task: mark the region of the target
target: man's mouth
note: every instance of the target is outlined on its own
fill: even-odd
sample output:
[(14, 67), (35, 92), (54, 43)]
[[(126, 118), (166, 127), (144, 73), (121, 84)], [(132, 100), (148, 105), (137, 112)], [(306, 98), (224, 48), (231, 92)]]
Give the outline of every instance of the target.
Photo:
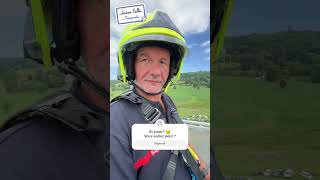
[(161, 81), (153, 80), (144, 80), (151, 83), (161, 83)]

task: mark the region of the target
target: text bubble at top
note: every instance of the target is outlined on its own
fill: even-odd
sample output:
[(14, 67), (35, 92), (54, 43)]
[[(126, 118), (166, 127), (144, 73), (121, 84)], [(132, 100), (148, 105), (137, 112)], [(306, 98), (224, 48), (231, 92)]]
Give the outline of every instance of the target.
[(132, 5), (128, 6), (118, 7), (115, 9), (116, 13), (117, 20), (118, 24), (126, 24), (130, 23), (139, 22), (143, 21), (146, 17), (145, 8), (144, 4), (138, 4), (136, 5)]

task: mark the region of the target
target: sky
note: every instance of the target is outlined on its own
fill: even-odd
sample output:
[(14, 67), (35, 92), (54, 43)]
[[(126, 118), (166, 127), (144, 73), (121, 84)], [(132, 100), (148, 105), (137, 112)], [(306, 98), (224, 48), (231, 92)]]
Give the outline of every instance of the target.
[(24, 22), (24, 18), (27, 9), (25, 5), (25, 0), (1, 0), (0, 3), (0, 57), (22, 57), (23, 55), (22, 46), (23, 32)]
[(120, 1), (116, 0), (110, 0), (110, 6), (111, 10), (110, 13), (111, 33), (110, 70), (110, 75), (111, 79), (116, 79), (118, 70), (117, 53), (117, 46), (121, 36), (121, 33), (126, 26), (122, 24), (118, 24), (116, 18), (115, 8), (137, 4), (144, 4), (146, 8), (146, 13), (149, 13), (156, 9), (159, 9), (166, 12), (182, 33), (186, 40), (189, 51), (188, 56), (184, 59), (184, 63), (182, 67), (182, 72), (206, 71), (210, 71), (210, 46), (209, 48), (210, 42), (210, 21), (209, 17), (210, 13), (210, 0), (200, 0), (196, 1), (192, 0), (144, 0), (124, 0)]
[[(111, 47), (111, 77), (115, 78), (117, 61), (116, 54), (117, 41), (119, 40), (121, 31), (124, 27), (117, 24), (115, 18), (115, 13), (114, 8), (120, 6), (141, 3), (146, 4), (146, 11), (150, 12), (155, 9), (162, 9), (167, 12), (184, 34), (190, 49), (189, 56), (185, 59), (185, 63), (182, 70), (185, 72), (200, 70), (209, 70), (208, 42), (209, 38), (209, 0), (201, 0), (197, 1), (193, 0), (160, 0), (148, 0), (140, 1), (136, 0), (132, 1), (126, 0), (111, 0), (111, 9), (110, 13), (111, 31), (110, 39)], [(299, 30), (320, 30), (320, 0), (234, 0), (233, 10), (228, 27), (227, 36), (235, 36), (256, 33), (267, 33), (287, 30), (289, 26), (294, 29)], [(0, 0), (0, 57), (23, 57), (22, 39), (23, 37), (24, 17), (27, 10), (24, 0)]]
[(248, 34), (253, 33), (267, 33), (272, 32), (283, 31), (287, 30), (290, 25), (293, 29), (300, 30), (320, 30), (320, 0), (234, 0), (233, 10), (228, 27), (227, 35), (232, 36), (236, 36)]

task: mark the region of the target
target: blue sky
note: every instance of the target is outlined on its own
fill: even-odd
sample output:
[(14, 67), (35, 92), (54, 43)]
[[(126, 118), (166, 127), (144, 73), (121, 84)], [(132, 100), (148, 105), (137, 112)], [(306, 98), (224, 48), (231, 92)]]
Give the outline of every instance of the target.
[(192, 72), (201, 70), (202, 71), (209, 71), (210, 69), (210, 36), (209, 31), (205, 31), (205, 32), (194, 34), (187, 35), (185, 36), (189, 49), (189, 55), (185, 58), (184, 63), (182, 70), (182, 72)]
[(146, 7), (146, 12), (149, 13), (156, 9), (160, 9), (167, 13), (183, 34), (187, 42), (189, 49), (189, 55), (184, 59), (184, 63), (182, 68), (182, 72), (206, 71), (210, 71), (210, 50), (209, 46), (210, 42), (210, 21), (209, 17), (210, 13), (210, 0), (201, 0), (197, 1), (191, 0), (163, 0), (159, 1), (155, 0), (150, 0), (146, 1), (142, 0), (122, 0), (124, 1), (110, 0), (111, 9), (110, 16), (111, 29), (110, 72), (111, 79), (116, 79), (118, 70), (117, 55), (117, 45), (121, 36), (121, 33), (126, 26), (124, 25), (119, 25), (116, 21), (115, 8), (130, 5), (143, 3)]
[(319, 12), (320, 4), (320, 0), (252, 0), (234, 0), (234, 4), (231, 18), (229, 23), (227, 35), (234, 36), (243, 35), (253, 33), (267, 33), (279, 31), (286, 31), (290, 25), (290, 27), (296, 30), (320, 30), (320, 10)]

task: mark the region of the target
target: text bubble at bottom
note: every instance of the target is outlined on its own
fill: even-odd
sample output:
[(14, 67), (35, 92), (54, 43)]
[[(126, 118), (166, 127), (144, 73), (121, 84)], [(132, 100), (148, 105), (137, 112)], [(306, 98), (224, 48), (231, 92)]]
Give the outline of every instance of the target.
[(151, 150), (155, 149), (160, 150), (184, 150), (188, 148), (188, 126), (185, 124), (164, 124), (159, 126), (155, 124), (134, 124), (132, 127), (132, 148), (136, 150)]

